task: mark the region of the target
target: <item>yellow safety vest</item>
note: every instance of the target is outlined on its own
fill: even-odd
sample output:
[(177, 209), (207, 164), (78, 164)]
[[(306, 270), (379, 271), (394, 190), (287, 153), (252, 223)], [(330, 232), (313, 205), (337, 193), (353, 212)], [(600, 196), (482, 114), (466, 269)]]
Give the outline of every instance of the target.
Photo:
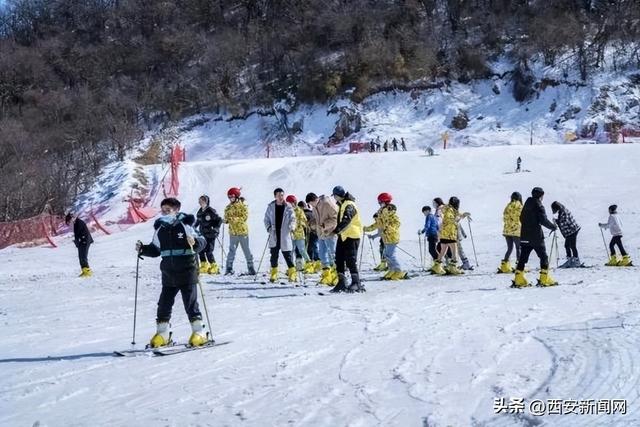
[(338, 217), (338, 224), (341, 222), (344, 215), (345, 210), (348, 205), (352, 205), (356, 210), (356, 214), (347, 227), (338, 234), (343, 242), (346, 238), (359, 239), (362, 237), (363, 227), (360, 218), (359, 212), (356, 207), (354, 202), (350, 200), (345, 200), (340, 206)]

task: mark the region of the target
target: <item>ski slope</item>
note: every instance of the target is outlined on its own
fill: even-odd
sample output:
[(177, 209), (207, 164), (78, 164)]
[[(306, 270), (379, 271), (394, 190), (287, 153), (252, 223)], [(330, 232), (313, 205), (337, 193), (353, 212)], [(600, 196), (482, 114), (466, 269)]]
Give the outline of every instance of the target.
[[(319, 296), (311, 277), (304, 287), (261, 284), (242, 277), (228, 283), (220, 276), (201, 277), (216, 340), (232, 342), (225, 346), (167, 357), (114, 358), (111, 351), (131, 348), (136, 259), (133, 247), (136, 240), (150, 241), (152, 224), (139, 224), (122, 233), (96, 236), (89, 257), (95, 277), (85, 280), (76, 278), (79, 268), (71, 239), (60, 239), (60, 248), (8, 248), (0, 252), (0, 426), (210, 426), (505, 426), (537, 424), (567, 426), (639, 426), (640, 290), (638, 269), (604, 268), (605, 252), (597, 223), (607, 219), (607, 206), (617, 202), (625, 232), (624, 243), (636, 264), (640, 261), (640, 201), (638, 195), (640, 145), (511, 146), (449, 150), (429, 158), (418, 152), (247, 160), (192, 161), (181, 165), (181, 197), (185, 211), (194, 212), (199, 194), (208, 193), (216, 209), (223, 210), (228, 186), (242, 186), (250, 211), (251, 248), (258, 263), (266, 240), (261, 217), (276, 185), (301, 198), (309, 191), (328, 194), (337, 183), (353, 193), (366, 223), (377, 209), (376, 195), (384, 190), (393, 194), (402, 222), (401, 248), (418, 258), (417, 231), (424, 221), (420, 209), (435, 197), (459, 196), (462, 210), (472, 212), (472, 231), (480, 268), (461, 278), (421, 276), (403, 282), (376, 282), (369, 243), (365, 242), (362, 267), (367, 289), (365, 294)], [(492, 275), (505, 251), (500, 215), (513, 190), (527, 196), (534, 185), (544, 187), (546, 212), (554, 199), (566, 204), (582, 227), (577, 244), (582, 260), (596, 268), (552, 272), (562, 286), (546, 289), (509, 290), (511, 275)], [(627, 399), (627, 415), (544, 415), (494, 413), (494, 397), (536, 399)], [(136, 347), (141, 348), (155, 331), (155, 308), (160, 289), (159, 259), (140, 261)], [(173, 338), (183, 342), (191, 332), (179, 299), (174, 307)], [(404, 253), (398, 254), (405, 268), (416, 270), (416, 261)], [(510, 174), (519, 155), (528, 173)], [(528, 279), (535, 282), (538, 259), (533, 255)], [(238, 252), (235, 271), (245, 271), (242, 253)], [(469, 238), (463, 242), (467, 255), (474, 257)]]

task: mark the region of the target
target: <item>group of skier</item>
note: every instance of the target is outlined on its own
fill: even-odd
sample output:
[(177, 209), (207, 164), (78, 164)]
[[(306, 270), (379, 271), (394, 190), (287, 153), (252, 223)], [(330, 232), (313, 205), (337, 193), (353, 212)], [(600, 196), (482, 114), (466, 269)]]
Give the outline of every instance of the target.
[(398, 151), (400, 146), (402, 151), (407, 151), (406, 143), (402, 137), (399, 141), (394, 137), (390, 143), (388, 139), (382, 143), (379, 136), (375, 140), (371, 139), (369, 143), (369, 152), (380, 152), (382, 151), (387, 152), (391, 149), (393, 151)]

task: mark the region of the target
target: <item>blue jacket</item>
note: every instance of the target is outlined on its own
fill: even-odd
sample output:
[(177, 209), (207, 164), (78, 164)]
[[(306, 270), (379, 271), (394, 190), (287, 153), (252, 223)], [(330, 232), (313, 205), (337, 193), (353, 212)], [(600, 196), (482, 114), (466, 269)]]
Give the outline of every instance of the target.
[(437, 220), (433, 214), (428, 214), (425, 218), (425, 224), (423, 230), (424, 233), (428, 236), (437, 236), (438, 234), (439, 228)]

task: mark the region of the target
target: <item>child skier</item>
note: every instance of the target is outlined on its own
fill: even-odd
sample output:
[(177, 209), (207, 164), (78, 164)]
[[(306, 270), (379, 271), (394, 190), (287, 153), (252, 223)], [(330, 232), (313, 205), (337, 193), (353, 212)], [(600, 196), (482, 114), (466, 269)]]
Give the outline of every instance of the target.
[[(459, 208), (460, 202), (458, 198), (454, 196), (449, 199), (449, 203), (442, 209), (442, 223), (440, 239), (441, 246), (438, 257), (431, 271), (436, 274), (440, 275), (449, 274), (456, 275), (464, 273), (457, 267), (458, 243), (458, 234), (459, 230), (458, 225), (459, 221), (470, 216), (469, 212), (459, 213)], [(448, 251), (451, 251), (451, 258), (447, 265), (446, 269), (442, 267), (442, 261)]]
[(93, 275), (88, 263), (88, 254), (90, 246), (94, 241), (88, 228), (85, 222), (72, 212), (69, 212), (65, 217), (65, 222), (68, 226), (73, 219), (74, 243), (78, 250), (78, 257), (81, 268), (81, 272), (79, 276), (85, 278)]
[(249, 275), (256, 275), (253, 262), (253, 257), (250, 250), (248, 232), (248, 209), (241, 195), (240, 189), (235, 187), (229, 189), (227, 193), (230, 203), (226, 206), (224, 214), (224, 223), (229, 224), (229, 232), (230, 238), (225, 271), (225, 275), (234, 275), (233, 266), (238, 245), (240, 245), (245, 257)]
[[(307, 218), (302, 208), (298, 206), (296, 197), (293, 195), (288, 195), (286, 198), (286, 202), (291, 206), (294, 211), (296, 226), (292, 233), (293, 246), (296, 251), (296, 262), (298, 265), (298, 270), (303, 270), (305, 274), (312, 274), (315, 272), (314, 265), (310, 258), (306, 249), (306, 236), (308, 232), (308, 225)], [(305, 261), (303, 266), (300, 260)]]
[(384, 243), (384, 257), (388, 264), (388, 271), (382, 278), (386, 280), (399, 280), (407, 277), (407, 273), (403, 271), (396, 257), (395, 252), (400, 239), (400, 221), (397, 212), (396, 206), (391, 203), (392, 199), (392, 195), (388, 193), (380, 193), (377, 199), (380, 209), (378, 219), (380, 226), (381, 238)]
[(384, 242), (381, 237), (382, 233), (382, 225), (380, 221), (380, 213), (383, 208), (379, 208), (377, 212), (373, 214), (374, 223), (370, 225), (363, 227), (363, 232), (368, 233), (376, 230), (376, 234), (368, 234), (368, 239), (373, 240), (380, 237), (379, 244), (380, 263), (374, 267), (373, 271), (384, 271), (388, 270), (388, 265), (387, 261), (384, 256)]
[(524, 275), (524, 269), (527, 262), (532, 251), (535, 251), (540, 259), (540, 275), (538, 281), (538, 286), (548, 287), (559, 284), (553, 280), (548, 271), (549, 265), (549, 259), (546, 250), (542, 226), (554, 231), (558, 228), (548, 220), (545, 209), (542, 203), (544, 193), (543, 189), (539, 187), (532, 188), (532, 196), (528, 198), (523, 207), (520, 218), (521, 224), (521, 253), (519, 258), (512, 287), (519, 288), (531, 286)]
[(428, 250), (433, 262), (437, 261), (438, 255), (437, 247), (438, 239), (439, 225), (437, 220), (435, 216), (431, 212), (431, 206), (422, 206), (422, 212), (425, 217), (425, 224), (423, 228), (418, 231), (418, 234), (425, 234), (428, 244)]
[(195, 220), (193, 216), (179, 212), (181, 204), (176, 198), (166, 198), (161, 203), (161, 217), (155, 221), (154, 226), (155, 231), (151, 244), (145, 245), (138, 241), (136, 245), (136, 250), (141, 256), (152, 257), (162, 256), (160, 267), (162, 275), (162, 290), (159, 298), (157, 312), (157, 330), (155, 335), (151, 338), (150, 347), (155, 348), (165, 346), (171, 343), (169, 327), (175, 296), (180, 292), (192, 330), (188, 345), (197, 346), (202, 346), (208, 341), (197, 300), (197, 294), (198, 272), (196, 260), (196, 254), (206, 247), (206, 241), (204, 237), (198, 235), (192, 227)]
[[(623, 246), (622, 241), (623, 234), (622, 229), (622, 225), (617, 215), (617, 205), (612, 205), (608, 207), (609, 214), (608, 223), (600, 223), (598, 224), (601, 228), (606, 229), (608, 228), (612, 235), (612, 238), (609, 244), (610, 252), (611, 256), (609, 261), (604, 265), (611, 266), (631, 266), (633, 265), (629, 255), (626, 252)], [(619, 246), (618, 247), (622, 256), (622, 260), (618, 260), (615, 250), (615, 246)]]
[(567, 259), (566, 262), (559, 266), (559, 268), (569, 268), (580, 267), (582, 264), (579, 259), (577, 248), (577, 235), (581, 228), (577, 223), (570, 212), (565, 206), (555, 200), (551, 205), (552, 213), (558, 215), (557, 220), (555, 221), (562, 235), (565, 239), (565, 247)]
[(215, 246), (215, 242), (219, 234), (219, 230), (222, 223), (222, 219), (210, 205), (210, 198), (206, 195), (199, 196), (199, 203), (200, 207), (196, 215), (197, 220), (194, 226), (206, 240), (206, 247), (199, 253), (200, 265), (200, 273), (219, 274), (220, 270), (215, 260), (214, 252)]
[(269, 236), (268, 244), (270, 248), (270, 263), (271, 267), (270, 276), (270, 282), (276, 282), (278, 273), (278, 261), (279, 253), (281, 251), (287, 265), (287, 275), (290, 282), (297, 282), (297, 272), (292, 257), (293, 244), (291, 234), (296, 228), (296, 217), (292, 206), (285, 201), (284, 191), (279, 187), (274, 190), (274, 199), (267, 207), (264, 217), (264, 224)]
[(503, 235), (505, 238), (507, 245), (507, 250), (497, 272), (500, 273), (513, 273), (513, 269), (510, 263), (510, 257), (514, 247), (516, 251), (516, 264), (520, 256), (520, 237), (521, 227), (520, 216), (523, 208), (522, 201), (522, 195), (518, 192), (512, 192), (511, 199), (503, 211)]

